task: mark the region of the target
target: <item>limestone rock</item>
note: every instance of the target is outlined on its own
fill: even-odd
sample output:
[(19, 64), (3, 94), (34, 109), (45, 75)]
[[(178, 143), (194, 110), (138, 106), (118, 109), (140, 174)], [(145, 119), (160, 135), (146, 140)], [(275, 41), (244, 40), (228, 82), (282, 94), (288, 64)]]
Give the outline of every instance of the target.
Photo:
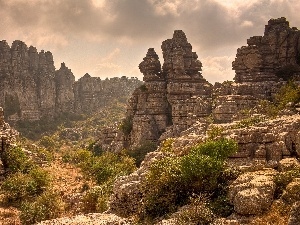
[(126, 217), (131, 216), (135, 214), (140, 212), (141, 206), (143, 204), (142, 200), (141, 181), (145, 179), (148, 170), (152, 163), (164, 157), (164, 153), (155, 151), (147, 154), (141, 166), (138, 170), (131, 174), (127, 176), (121, 177), (114, 183), (113, 193), (110, 197), (109, 206), (109, 212), (121, 216)]
[(142, 82), (135, 78), (130, 79), (124, 76), (120, 78), (116, 78), (118, 77), (103, 80), (99, 77), (93, 77), (88, 74), (86, 74), (73, 84), (74, 99), (75, 98), (74, 109), (76, 113), (83, 113), (87, 114), (98, 111), (108, 105), (112, 103), (116, 98), (120, 99), (124, 99), (132, 93), (134, 89), (142, 85)]
[(278, 171), (283, 172), (284, 172), (295, 169), (300, 169), (300, 165), (299, 161), (295, 158), (286, 158), (281, 160), (280, 159), (278, 166)]
[(146, 141), (157, 142), (160, 137), (167, 129), (175, 135), (186, 129), (199, 119), (207, 117), (211, 111), (211, 96), (212, 85), (205, 80), (200, 73), (202, 65), (196, 53), (192, 52), (192, 46), (188, 41), (183, 31), (179, 30), (174, 32), (173, 38), (167, 40), (162, 43), (162, 48), (164, 61), (162, 69), (159, 59), (154, 49), (150, 48), (145, 57), (139, 66), (140, 70), (144, 75), (145, 84), (135, 91), (129, 102), (129, 106), (127, 112), (128, 117), (133, 117), (133, 128), (130, 134), (130, 146), (137, 146)]
[(43, 221), (36, 224), (39, 225), (63, 225), (67, 224), (80, 225), (96, 225), (94, 224), (103, 225), (128, 225), (132, 224), (130, 220), (122, 218), (112, 214), (98, 213), (89, 213), (91, 214), (72, 216), (74, 217), (65, 217), (51, 220)]
[(247, 40), (248, 46), (238, 49), (237, 56), (233, 64), (233, 69), (236, 71), (235, 82), (245, 82), (278, 81), (280, 77), (285, 78), (288, 74), (284, 73), (283, 69), (287, 66), (293, 67), (295, 75), (299, 75), (300, 70), (298, 61), (299, 51), (298, 45), (300, 32), (297, 29), (289, 27), (289, 22), (284, 17), (270, 20), (269, 21), (265, 28), (264, 36), (255, 36)]
[(274, 177), (277, 171), (269, 169), (271, 170), (258, 171), (256, 172), (249, 172), (241, 175), (230, 185), (229, 190), (229, 198), (234, 207), (235, 212), (242, 215), (256, 215), (262, 213), (270, 207), (273, 201), (273, 197), (275, 189)]
[(300, 189), (300, 178), (295, 178), (292, 182), (288, 184), (281, 198), (281, 199), (290, 204), (292, 204), (298, 201), (300, 201), (300, 195), (299, 197)]
[(72, 112), (74, 107), (74, 99), (73, 84), (75, 81), (75, 77), (69, 68), (65, 66), (65, 63), (61, 63), (61, 68), (57, 71), (55, 75), (56, 87), (56, 111), (59, 112)]

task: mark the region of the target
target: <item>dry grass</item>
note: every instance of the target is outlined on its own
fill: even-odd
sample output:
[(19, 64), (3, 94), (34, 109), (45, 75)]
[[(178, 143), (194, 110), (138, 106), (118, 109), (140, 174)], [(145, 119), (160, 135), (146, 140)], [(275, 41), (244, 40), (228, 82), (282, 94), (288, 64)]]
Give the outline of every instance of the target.
[(249, 225), (286, 225), (288, 224), (289, 214), (291, 206), (285, 204), (281, 202), (278, 202), (274, 201), (269, 211), (266, 213), (262, 215), (255, 218)]

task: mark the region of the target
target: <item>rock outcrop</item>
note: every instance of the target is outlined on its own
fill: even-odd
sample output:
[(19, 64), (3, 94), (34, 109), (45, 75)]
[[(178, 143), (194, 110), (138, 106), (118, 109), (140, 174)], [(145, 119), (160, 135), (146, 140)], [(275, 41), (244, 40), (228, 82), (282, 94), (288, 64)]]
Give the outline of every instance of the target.
[(255, 36), (248, 39), (247, 42), (248, 46), (244, 46), (238, 49), (235, 60), (232, 65), (235, 72), (234, 83), (218, 84), (215, 86), (217, 90), (215, 104), (213, 111), (213, 116), (216, 122), (226, 123), (227, 122), (232, 122), (234, 117), (239, 111), (252, 108), (257, 105), (260, 100), (266, 100), (273, 101), (275, 95), (286, 80), (293, 78), (299, 81), (300, 77), (300, 50), (299, 46), (300, 38), (300, 31), (296, 28), (290, 28), (289, 23), (283, 16), (282, 18), (269, 20), (268, 24), (265, 28), (264, 36)]
[(12, 123), (19, 120), (27, 120), (31, 121), (38, 120), (42, 117), (53, 117), (63, 113), (74, 113), (78, 114), (95, 112), (100, 108), (109, 104), (112, 98), (124, 96), (128, 96), (134, 89), (143, 83), (135, 78), (129, 79), (125, 77), (119, 78), (115, 78), (103, 80), (86, 75), (77, 81), (75, 81), (75, 77), (69, 68), (62, 62), (60, 69), (56, 71), (54, 64), (52, 53), (48, 51), (43, 51), (38, 52), (36, 48), (32, 46), (28, 47), (24, 42), (18, 40), (13, 42), (11, 48), (6, 41), (0, 41), (0, 106), (4, 106), (6, 120)]
[(231, 202), (234, 206), (235, 212), (241, 215), (254, 215), (261, 214), (269, 209), (273, 201), (275, 189), (276, 186), (274, 182), (274, 178), (276, 174), (276, 170), (270, 169), (266, 170), (245, 173), (240, 176), (230, 185), (228, 194)]
[(8, 166), (5, 160), (4, 154), (8, 151), (10, 145), (14, 143), (16, 140), (17, 135), (18, 137), (18, 132), (10, 127), (9, 124), (4, 121), (4, 117), (3, 108), (0, 107), (0, 159), (2, 163), (2, 164), (4, 171), (7, 167)]
[(202, 65), (187, 39), (183, 31), (179, 30), (175, 31), (172, 39), (165, 40), (161, 45), (164, 61), (162, 66), (154, 49), (150, 48), (139, 67), (144, 76), (144, 85), (135, 90), (129, 102), (127, 118), (132, 120), (132, 129), (130, 134), (126, 134), (127, 146), (133, 147), (141, 145), (145, 142), (157, 142), (166, 138), (179, 136), (181, 132), (189, 128), (197, 121), (204, 122), (209, 117), (216, 123), (229, 123), (248, 116), (244, 113), (256, 107), (261, 100), (274, 101), (275, 95), (282, 86), (292, 77), (296, 80), (300, 80), (300, 50), (298, 44), (300, 40), (300, 32), (295, 28), (291, 28), (285, 18), (271, 19), (265, 29), (264, 36), (248, 38), (248, 45), (238, 49), (235, 61), (233, 63), (233, 68), (236, 72), (234, 82), (217, 83), (213, 86), (203, 78), (201, 72)]
[(278, 81), (280, 78), (284, 79), (288, 76), (295, 75), (299, 76), (300, 72), (299, 62), (300, 50), (299, 44), (300, 38), (300, 33), (298, 29), (289, 27), (289, 22), (283, 17), (276, 19), (271, 19), (265, 27), (264, 36), (254, 36), (247, 40), (248, 46), (240, 48), (239, 47), (235, 61), (233, 63), (233, 68), (236, 72), (236, 75), (234, 79), (237, 83), (250, 82)]
[(192, 46), (188, 41), (183, 31), (178, 30), (174, 32), (173, 38), (167, 40), (162, 43), (162, 48), (164, 60), (162, 68), (158, 57), (154, 49), (150, 48), (145, 57), (139, 66), (140, 70), (144, 75), (145, 84), (134, 92), (132, 97), (129, 102), (128, 117), (132, 117), (133, 126), (130, 136), (130, 146), (136, 146), (145, 141), (151, 141), (156, 142), (162, 134), (168, 128), (172, 133), (177, 134), (186, 129), (198, 119), (206, 117), (210, 114), (211, 108), (211, 97), (212, 85), (207, 82), (200, 73), (202, 65), (196, 53), (192, 51)]

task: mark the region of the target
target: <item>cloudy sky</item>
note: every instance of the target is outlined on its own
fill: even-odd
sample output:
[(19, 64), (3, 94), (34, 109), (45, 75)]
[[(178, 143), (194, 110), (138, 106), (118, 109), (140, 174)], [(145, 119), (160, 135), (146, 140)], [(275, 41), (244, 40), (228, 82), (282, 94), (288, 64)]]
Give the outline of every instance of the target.
[(251, 36), (263, 34), (264, 26), (270, 18), (286, 17), (291, 26), (300, 28), (300, 0), (294, 0), (0, 0), (0, 40), (7, 40), (10, 45), (16, 39), (24, 41), (28, 46), (33, 45), (39, 50), (52, 51), (56, 68), (59, 69), (61, 62), (65, 62), (75, 75), (77, 79), (87, 73), (93, 76), (98, 76), (102, 78), (118, 76), (132, 76), (143, 79), (138, 69), (138, 65), (150, 47), (153, 47), (162, 59), (160, 46), (162, 41), (172, 37), (174, 29), (180, 29), (184, 31), (203, 65), (203, 75), (209, 82), (232, 80), (234, 73), (231, 68), (231, 63), (234, 59), (237, 48), (246, 44), (246, 39)]

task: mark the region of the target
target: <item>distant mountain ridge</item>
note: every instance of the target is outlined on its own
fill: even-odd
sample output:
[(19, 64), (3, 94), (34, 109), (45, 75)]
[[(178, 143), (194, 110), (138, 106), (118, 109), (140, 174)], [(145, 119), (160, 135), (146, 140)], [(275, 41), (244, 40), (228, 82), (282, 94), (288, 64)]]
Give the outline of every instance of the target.
[(52, 52), (42, 50), (39, 53), (36, 48), (32, 46), (28, 47), (24, 42), (17, 40), (13, 42), (11, 48), (4, 39), (0, 44), (0, 104), (4, 109), (4, 114), (8, 122), (23, 120), (34, 121), (38, 120), (42, 117), (53, 117), (62, 113), (91, 113), (96, 112), (99, 108), (104, 107), (114, 98), (123, 98), (130, 95), (134, 89), (143, 83), (136, 78), (118, 77), (102, 80), (97, 77), (91, 77), (88, 73), (77, 81), (69, 68), (63, 62), (59, 70), (55, 69)]

